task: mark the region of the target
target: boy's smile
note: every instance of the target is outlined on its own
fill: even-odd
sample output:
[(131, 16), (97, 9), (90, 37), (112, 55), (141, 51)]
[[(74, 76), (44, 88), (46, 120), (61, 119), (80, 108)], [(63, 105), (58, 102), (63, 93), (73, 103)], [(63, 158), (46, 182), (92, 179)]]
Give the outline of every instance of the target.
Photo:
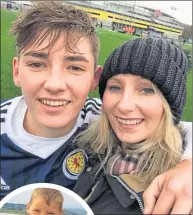
[(94, 57), (91, 51), (90, 42), (87, 38), (84, 37), (80, 39), (76, 45), (76, 52), (70, 52), (64, 48), (65, 40), (62, 36), (56, 42), (50, 50), (46, 48), (49, 42), (49, 38), (37, 47), (31, 47), (23, 53), (21, 54), (20, 58), (14, 58), (13, 63), (13, 71), (14, 81), (17, 86), (21, 87), (28, 109), (25, 118), (24, 127), (28, 132), (37, 136), (46, 137), (59, 137), (68, 134), (74, 126), (81, 109), (86, 101), (89, 91), (93, 89), (95, 85), (94, 72)]

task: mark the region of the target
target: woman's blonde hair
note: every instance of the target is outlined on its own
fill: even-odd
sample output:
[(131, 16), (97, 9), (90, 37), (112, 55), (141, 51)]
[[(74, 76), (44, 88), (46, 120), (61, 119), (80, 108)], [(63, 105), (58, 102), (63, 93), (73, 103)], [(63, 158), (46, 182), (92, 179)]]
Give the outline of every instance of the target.
[[(122, 148), (125, 153), (130, 155), (135, 154), (139, 155), (135, 173), (148, 186), (156, 176), (177, 165), (180, 161), (182, 153), (182, 142), (183, 142), (181, 133), (182, 129), (182, 125), (174, 125), (174, 118), (170, 109), (170, 107), (162, 94), (155, 85), (153, 87), (157, 94), (160, 98), (163, 104), (164, 112), (161, 121), (150, 138), (137, 144), (124, 144)], [(117, 146), (121, 143), (116, 137), (111, 127), (106, 113), (102, 110), (100, 118), (96, 121), (91, 124), (88, 129), (78, 136), (78, 143), (81, 147), (85, 147), (89, 144), (93, 153), (101, 154), (105, 154), (101, 164), (101, 168), (105, 165), (112, 154), (113, 147)]]

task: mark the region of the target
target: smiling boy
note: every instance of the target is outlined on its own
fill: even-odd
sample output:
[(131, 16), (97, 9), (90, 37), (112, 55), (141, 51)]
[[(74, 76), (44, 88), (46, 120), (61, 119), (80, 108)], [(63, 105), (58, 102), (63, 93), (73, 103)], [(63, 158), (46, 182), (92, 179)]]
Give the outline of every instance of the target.
[(13, 60), (13, 73), (15, 85), (22, 88), (23, 95), (28, 109), (27, 109), (24, 121), (24, 126), (27, 132), (34, 135), (42, 137), (55, 138), (65, 136), (72, 130), (75, 125), (81, 108), (83, 107), (88, 95), (88, 92), (93, 89), (94, 77), (94, 57), (91, 51), (91, 45), (89, 39), (85, 37), (80, 38), (76, 45), (77, 53), (72, 53), (64, 47), (61, 48), (61, 44), (65, 44), (67, 36), (61, 35), (52, 47), (50, 47), (50, 53), (46, 47), (49, 46), (50, 36), (49, 36), (37, 47), (33, 45), (25, 51), (21, 52), (20, 57), (15, 57)]
[(87, 126), (90, 121), (96, 119), (99, 113), (101, 104), (99, 100), (95, 99), (87, 99), (88, 93), (97, 87), (100, 69), (97, 65), (99, 50), (99, 40), (91, 19), (88, 14), (80, 10), (60, 2), (49, 2), (40, 2), (35, 5), (27, 12), (17, 19), (11, 30), (11, 34), (16, 35), (16, 44), (17, 56), (13, 60), (13, 77), (15, 85), (21, 88), (23, 96), (14, 98), (1, 104), (1, 179), (2, 185), (1, 194), (1, 198), (17, 188), (31, 183), (42, 182), (48, 182), (58, 184), (71, 189), (74, 185), (78, 177), (85, 168), (87, 164), (87, 156), (84, 150), (78, 148), (73, 142), (75, 136)]

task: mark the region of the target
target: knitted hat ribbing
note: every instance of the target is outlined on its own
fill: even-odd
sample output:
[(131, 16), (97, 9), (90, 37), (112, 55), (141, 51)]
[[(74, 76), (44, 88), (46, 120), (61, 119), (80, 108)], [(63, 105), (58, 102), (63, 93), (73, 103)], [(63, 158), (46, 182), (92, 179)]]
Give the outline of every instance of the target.
[(107, 59), (104, 66), (100, 79), (99, 86), (99, 93), (102, 100), (106, 85), (107, 81), (113, 76), (120, 74), (129, 74), (138, 75), (151, 81), (157, 86), (165, 97), (169, 104), (173, 114), (176, 118), (175, 124), (180, 121), (184, 108), (186, 101), (186, 79), (188, 68), (188, 61), (183, 51), (178, 48), (167, 41), (163, 39), (157, 38), (153, 38), (149, 37), (144, 39), (140, 38), (128, 41), (117, 48), (113, 51)]

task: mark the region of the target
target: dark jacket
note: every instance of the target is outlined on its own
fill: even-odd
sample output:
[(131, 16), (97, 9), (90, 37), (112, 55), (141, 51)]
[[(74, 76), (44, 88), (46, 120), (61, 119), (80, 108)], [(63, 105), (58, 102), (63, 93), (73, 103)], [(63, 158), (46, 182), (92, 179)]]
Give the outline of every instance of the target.
[(100, 164), (96, 165), (92, 165), (86, 168), (86, 169), (79, 177), (73, 190), (76, 193), (80, 196), (85, 200), (92, 210), (94, 214), (143, 214), (144, 206), (143, 207), (142, 193), (145, 189), (144, 185), (143, 185), (138, 181), (136, 176), (133, 176), (129, 174), (125, 174), (120, 176), (114, 176), (106, 175), (103, 169), (95, 176), (96, 173), (100, 166)]

